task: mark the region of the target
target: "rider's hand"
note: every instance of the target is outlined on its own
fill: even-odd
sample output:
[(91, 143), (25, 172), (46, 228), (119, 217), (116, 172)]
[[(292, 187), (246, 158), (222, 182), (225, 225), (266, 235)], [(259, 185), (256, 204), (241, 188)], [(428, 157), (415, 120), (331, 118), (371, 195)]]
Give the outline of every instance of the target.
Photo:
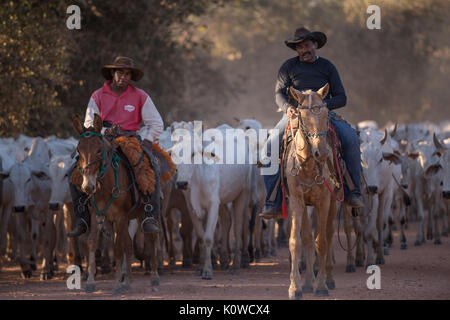
[(290, 118), (290, 119), (294, 117), (296, 115), (296, 111), (294, 107), (293, 106), (289, 106), (287, 109), (286, 113), (287, 113), (288, 118)]

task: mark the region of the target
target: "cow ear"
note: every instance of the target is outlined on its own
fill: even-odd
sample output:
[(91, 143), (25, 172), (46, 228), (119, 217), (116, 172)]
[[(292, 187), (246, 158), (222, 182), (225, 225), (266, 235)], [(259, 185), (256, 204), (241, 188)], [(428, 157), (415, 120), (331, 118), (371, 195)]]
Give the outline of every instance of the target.
[(98, 114), (94, 114), (94, 123), (93, 121), (94, 127), (94, 132), (99, 133), (101, 132), (103, 126), (103, 122), (101, 118)]
[(414, 160), (418, 158), (419, 154), (417, 153), (409, 153), (408, 156), (409, 158), (414, 159)]
[(324, 99), (327, 95), (329, 91), (329, 85), (327, 82), (323, 87), (318, 90), (317, 93), (321, 98), (322, 99)]
[(298, 90), (291, 86), (289, 89), (290, 89), (290, 92), (292, 96), (296, 101), (300, 103), (301, 99), (302, 101), (303, 94)]
[(73, 124), (74, 128), (79, 135), (81, 135), (85, 130), (85, 128), (83, 124), (78, 115), (75, 114), (73, 117)]
[(442, 166), (438, 163), (436, 164), (434, 164), (430, 166), (426, 169), (425, 173), (430, 176), (436, 174), (441, 168), (442, 170)]
[(396, 154), (392, 153), (384, 153), (383, 151), (382, 156), (383, 154), (383, 159), (392, 162), (394, 162), (394, 164), (400, 164), (401, 162), (399, 158)]

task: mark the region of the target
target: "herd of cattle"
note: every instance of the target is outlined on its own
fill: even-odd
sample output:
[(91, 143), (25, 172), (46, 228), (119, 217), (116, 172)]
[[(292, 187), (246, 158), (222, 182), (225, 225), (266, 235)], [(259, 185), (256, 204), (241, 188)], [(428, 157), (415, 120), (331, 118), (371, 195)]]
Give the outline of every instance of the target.
[[(366, 207), (356, 212), (342, 205), (344, 228), (347, 235), (347, 272), (353, 272), (356, 266), (382, 264), (392, 242), (392, 229), (398, 227), (401, 231), (401, 249), (407, 249), (405, 230), (409, 221), (417, 221), (418, 229), (414, 245), (422, 245), (426, 240), (433, 240), (436, 245), (441, 244), (441, 236), (447, 236), (449, 231), (450, 181), (450, 122), (439, 125), (420, 123), (404, 125), (389, 125), (381, 130), (373, 120), (357, 124), (360, 137), (363, 174), (362, 192)], [(276, 253), (277, 241), (288, 234), (289, 220), (277, 221), (261, 219), (258, 215), (264, 203), (265, 193), (263, 178), (256, 164), (216, 164), (217, 155), (193, 144), (191, 157), (208, 158), (212, 163), (178, 164), (176, 179), (163, 185), (162, 218), (166, 231), (160, 237), (158, 253), (161, 267), (165, 258), (172, 265), (177, 258), (173, 237), (181, 236), (183, 240), (182, 256), (183, 266), (190, 267), (195, 263), (199, 264), (199, 274), (205, 279), (212, 279), (215, 266), (238, 273), (240, 268), (247, 267), (252, 260)], [(77, 142), (74, 138), (62, 139), (52, 136), (44, 139), (40, 137), (33, 138), (20, 135), (15, 138), (0, 138), (0, 266), (16, 262), (20, 264), (22, 277), (30, 278), (38, 260), (42, 261), (40, 280), (51, 279), (60, 262), (84, 266), (87, 258), (86, 237), (68, 238), (66, 234), (73, 229), (75, 219), (68, 181), (68, 171), (73, 165)], [(96, 255), (102, 272), (109, 272), (114, 262), (110, 260), (113, 236), (103, 231)], [(171, 151), (177, 147), (171, 139), (173, 130), (182, 129), (192, 135), (196, 135), (193, 122), (173, 122), (161, 135), (159, 143), (165, 149)], [(214, 130), (258, 130), (263, 127), (257, 120), (240, 120), (236, 127), (221, 125)], [(129, 231), (134, 243), (135, 257), (140, 260), (139, 250), (143, 244), (139, 233)], [(263, 146), (250, 144), (246, 152), (258, 151)], [(171, 152), (173, 160), (180, 163), (179, 154)], [(208, 136), (208, 130), (204, 130), (202, 136)], [(313, 222), (314, 211), (309, 210)], [(226, 150), (220, 155), (226, 158)]]

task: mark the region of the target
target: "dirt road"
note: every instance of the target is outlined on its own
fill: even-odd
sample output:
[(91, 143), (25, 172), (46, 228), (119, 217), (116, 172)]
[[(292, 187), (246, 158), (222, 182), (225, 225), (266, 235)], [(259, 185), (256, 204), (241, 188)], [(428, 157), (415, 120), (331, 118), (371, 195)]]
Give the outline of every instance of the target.
[[(250, 268), (241, 270), (240, 275), (231, 275), (229, 271), (215, 270), (213, 280), (203, 280), (195, 274), (195, 268), (183, 269), (180, 264), (173, 266), (165, 266), (158, 291), (152, 289), (149, 279), (135, 263), (132, 287), (125, 295), (112, 296), (114, 283), (113, 274), (97, 276), (97, 292), (90, 294), (84, 293), (85, 283), (82, 281), (82, 290), (68, 290), (66, 284), (67, 274), (64, 273), (66, 265), (61, 266), (54, 279), (45, 282), (39, 280), (39, 267), (31, 279), (24, 280), (20, 278), (20, 269), (16, 266), (6, 266), (0, 274), (0, 299), (159, 299), (167, 300), (176, 299), (199, 300), (263, 300), (287, 299), (289, 282), (288, 248), (279, 249), (277, 257), (265, 258), (259, 263), (252, 263)], [(381, 290), (368, 290), (366, 283), (369, 276), (363, 268), (357, 268), (356, 273), (345, 273), (345, 253), (334, 238), (336, 263), (334, 270), (336, 289), (330, 291), (329, 299), (450, 299), (450, 238), (442, 237), (442, 245), (434, 245), (431, 240), (421, 247), (413, 247), (416, 224), (411, 224), (407, 232), (408, 242), (408, 250), (400, 250), (398, 232), (394, 233), (395, 239), (394, 245), (386, 259), (386, 264), (381, 266)], [(316, 297), (312, 294), (304, 295), (304, 299), (326, 299)], [(344, 236), (341, 230), (341, 238), (344, 243)]]

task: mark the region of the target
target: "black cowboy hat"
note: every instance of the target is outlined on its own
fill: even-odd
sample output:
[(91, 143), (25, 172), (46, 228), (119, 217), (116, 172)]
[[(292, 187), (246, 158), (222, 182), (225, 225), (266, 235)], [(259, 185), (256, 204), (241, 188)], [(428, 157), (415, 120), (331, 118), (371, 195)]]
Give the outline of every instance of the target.
[(324, 46), (327, 40), (327, 38), (325, 34), (321, 32), (311, 32), (307, 29), (303, 27), (297, 28), (294, 34), (294, 37), (289, 39), (285, 41), (285, 44), (290, 48), (294, 50), (296, 50), (296, 45), (302, 41), (306, 40), (310, 40), (314, 41), (318, 43), (318, 45), (317, 49), (318, 49)]
[(106, 80), (110, 80), (112, 79), (112, 75), (110, 70), (115, 69), (130, 69), (132, 73), (132, 75), (131, 80), (135, 81), (139, 81), (142, 77), (144, 73), (139, 69), (135, 67), (134, 68), (134, 63), (133, 59), (127, 57), (119, 56), (117, 57), (116, 57), (113, 63), (109, 65), (105, 65), (102, 69), (101, 72), (103, 76)]

